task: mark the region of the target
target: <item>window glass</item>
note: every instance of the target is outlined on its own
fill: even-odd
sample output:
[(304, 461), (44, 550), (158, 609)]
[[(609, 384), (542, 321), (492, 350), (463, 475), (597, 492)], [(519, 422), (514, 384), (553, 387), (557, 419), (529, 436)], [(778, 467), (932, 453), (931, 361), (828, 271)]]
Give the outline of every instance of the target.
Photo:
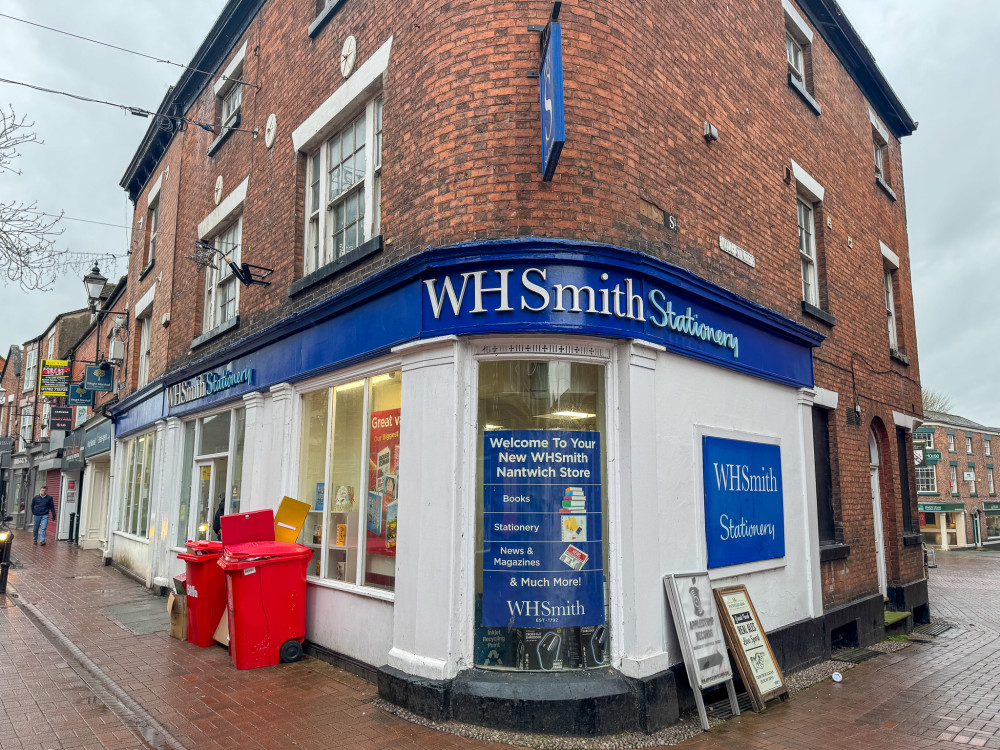
[(228, 452), (229, 448), (229, 437), (231, 412), (225, 412), (201, 419), (201, 437), (198, 455), (207, 455)]
[(323, 534), (328, 555), (326, 578), (355, 583), (358, 577), (358, 547), (362, 482), (364, 421), (365, 380), (360, 380), (334, 387), (332, 403), (332, 439), (329, 459), (330, 465), (328, 533)]
[(967, 454), (973, 454), (972, 440), (972, 436), (966, 436), (965, 441), (966, 439), (966, 444)]
[(996, 515), (986, 516), (986, 536), (990, 539), (1000, 538), (1000, 516)]
[(242, 494), (243, 455), (245, 438), (245, 424), (246, 412), (244, 407), (234, 411), (233, 417), (235, 424), (235, 437), (231, 485), (229, 513), (239, 513)]
[(950, 490), (952, 494), (958, 494), (957, 473), (957, 467), (951, 465), (950, 470)]
[(309, 575), (321, 575), (320, 553), (322, 538), (322, 522), (325, 504), (324, 490), (328, 425), (329, 391), (325, 389), (304, 395), (302, 405), (298, 493), (298, 499), (312, 505), (299, 538), (299, 543), (312, 547), (315, 551), (308, 568)]
[(937, 492), (935, 466), (923, 466), (916, 468), (916, 474), (917, 488), (918, 492)]
[(795, 39), (790, 34), (786, 32), (786, 51), (789, 70), (797, 80), (803, 81), (803, 55), (801, 47)]
[(191, 421), (184, 424), (184, 447), (180, 491), (180, 498), (178, 508), (178, 517), (175, 542), (177, 547), (183, 547), (189, 538), (189, 512), (190, 506), (194, 451), (195, 443), (195, 422)]
[(397, 527), (396, 523), (399, 492), (399, 459), (401, 403), (401, 380), (399, 371), (373, 377), (370, 382), (370, 404), (367, 424), (368, 466), (367, 488), (365, 585), (394, 588)]
[(803, 299), (810, 304), (818, 306), (817, 284), (816, 277), (813, 208), (800, 199), (797, 203), (798, 237), (801, 262)]
[(128, 441), (123, 447), (122, 479), (118, 530), (128, 534), (149, 538), (150, 532), (148, 525), (149, 511), (154, 474), (155, 434), (151, 433)]
[(953, 434), (949, 434), (947, 437), (948, 448), (949, 452), (955, 452), (955, 440)]
[[(236, 83), (226, 95), (223, 100), (222, 111), (222, 123), (225, 124), (239, 109), (242, 99), (242, 86)], [(240, 78), (243, 71), (237, 71), (233, 77)]]
[[(606, 476), (604, 367), (599, 365), (557, 361), (481, 361), (479, 369), (475, 634), (475, 664), (480, 667), (523, 670), (551, 670), (599, 667), (607, 664), (607, 549)], [(525, 466), (514, 468), (504, 453), (504, 441), (541, 447), (514, 452), (529, 457)], [(549, 468), (558, 471), (555, 485), (538, 480)], [(539, 611), (535, 599), (545, 599), (558, 608), (545, 613)], [(499, 468), (504, 462), (515, 478), (502, 478)], [(597, 602), (584, 612), (580, 602), (596, 596)], [(591, 448), (575, 450), (570, 440), (584, 441)], [(524, 592), (524, 600), (510, 598), (513, 591)], [(552, 450), (572, 457), (568, 459), (553, 457)], [(526, 625), (512, 627), (506, 624), (516, 619)], [(517, 473), (519, 468), (535, 469), (535, 473)]]

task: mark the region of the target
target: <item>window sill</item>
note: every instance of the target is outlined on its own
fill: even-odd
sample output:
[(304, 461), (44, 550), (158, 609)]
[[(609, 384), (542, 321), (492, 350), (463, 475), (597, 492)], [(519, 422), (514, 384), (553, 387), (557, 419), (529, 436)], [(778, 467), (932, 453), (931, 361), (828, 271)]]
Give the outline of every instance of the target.
[(345, 0), (330, 0), (324, 8), (317, 16), (308, 28), (307, 34), (310, 39), (315, 38), (319, 33), (342, 6)]
[(910, 360), (908, 356), (901, 350), (890, 347), (889, 350), (890, 357), (905, 365), (910, 366)]
[(220, 132), (209, 147), (206, 155), (211, 156), (215, 153), (234, 131), (233, 128), (239, 127), (241, 120), (241, 113), (238, 109), (222, 127)]
[(978, 497), (978, 493), (970, 493), (970, 497), (976, 498)]
[(894, 201), (897, 201), (897, 196), (890, 186), (885, 182), (883, 178), (876, 176), (875, 181), (878, 186)]
[(923, 538), (920, 533), (904, 533), (903, 540), (904, 547), (919, 546), (923, 544)]
[(998, 495), (995, 492), (993, 493), (989, 493), (989, 496), (991, 497), (995, 497)]
[(956, 493), (954, 492), (950, 494), (953, 497), (961, 497), (960, 493)]
[(307, 583), (319, 587), (337, 590), (356, 595), (379, 600), (394, 604), (394, 592), (380, 589), (376, 589), (340, 581), (323, 579), (315, 576), (307, 576)]
[(383, 237), (379, 235), (367, 241), (348, 253), (303, 277), (292, 282), (288, 289), (288, 296), (292, 297), (312, 286), (328, 279), (338, 274), (343, 270), (357, 262), (369, 256), (379, 252), (383, 249)]
[(849, 545), (838, 543), (825, 545), (820, 545), (820, 559), (822, 563), (839, 559), (844, 559), (848, 557), (851, 549)]
[(141, 281), (145, 278), (154, 267), (155, 265), (155, 258), (152, 258), (146, 266), (140, 273), (137, 280)]
[(821, 113), (821, 107), (807, 90), (803, 84), (790, 73), (788, 73), (788, 84), (806, 103), (814, 112), (818, 117)]
[(130, 534), (126, 532), (118, 531), (112, 531), (113, 535), (129, 540), (149, 545), (150, 541), (149, 539)]
[(189, 347), (192, 350), (225, 333), (239, 326), (241, 316), (237, 315), (211, 330), (193, 339)]
[(832, 314), (822, 309), (803, 300), (801, 303), (802, 312), (831, 326), (836, 325), (836, 319)]

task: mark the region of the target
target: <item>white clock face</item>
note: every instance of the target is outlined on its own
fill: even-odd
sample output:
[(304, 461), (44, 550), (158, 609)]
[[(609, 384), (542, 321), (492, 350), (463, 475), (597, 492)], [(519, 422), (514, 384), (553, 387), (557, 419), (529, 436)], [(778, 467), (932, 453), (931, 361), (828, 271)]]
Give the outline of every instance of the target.
[(223, 179), (220, 174), (217, 178), (214, 191), (214, 199), (216, 206), (221, 202), (223, 190)]
[(341, 70), (344, 77), (348, 77), (353, 71), (356, 59), (356, 41), (353, 35), (347, 37), (344, 42), (341, 55)]
[(265, 144), (267, 148), (272, 148), (275, 139), (277, 123), (276, 122), (276, 114), (271, 113), (266, 122), (264, 138), (265, 138)]

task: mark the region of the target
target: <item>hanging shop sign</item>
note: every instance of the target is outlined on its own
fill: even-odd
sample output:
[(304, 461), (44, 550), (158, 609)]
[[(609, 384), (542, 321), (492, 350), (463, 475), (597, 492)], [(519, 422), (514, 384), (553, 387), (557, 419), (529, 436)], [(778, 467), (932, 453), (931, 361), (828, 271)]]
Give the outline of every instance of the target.
[(708, 731), (709, 725), (701, 691), (726, 681), (732, 709), (735, 716), (740, 714), (738, 702), (732, 682), (733, 675), (708, 573), (699, 572), (684, 574), (670, 574), (663, 577), (673, 622), (681, 648), (688, 677), (704, 729)]
[(113, 390), (114, 374), (114, 365), (109, 365), (106, 369), (102, 368), (98, 365), (86, 365), (84, 369), (84, 374), (83, 387), (91, 391), (109, 392)]
[(68, 404), (71, 406), (78, 406), (93, 407), (94, 403), (94, 392), (85, 388), (82, 382), (72, 383), (71, 382), (68, 395)]
[(705, 436), (702, 440), (706, 536), (709, 569), (775, 558), (784, 557), (784, 521), (780, 447), (769, 444)]
[(228, 390), (242, 384), (253, 385), (255, 371), (251, 367), (234, 371), (230, 369), (202, 373), (188, 380), (178, 383), (167, 388), (167, 398), (169, 407), (174, 408), (199, 399)]
[(106, 420), (86, 430), (84, 448), (85, 454), (88, 459), (110, 450), (111, 442), (111, 422)]
[(552, 181), (565, 140), (565, 125), (561, 25), (556, 22), (549, 22), (546, 27), (546, 39), (539, 76), (543, 181)]
[(738, 668), (750, 695), (754, 710), (758, 712), (764, 710), (766, 702), (778, 697), (787, 698), (788, 689), (745, 586), (741, 584), (713, 590), (720, 611), (727, 643), (736, 659)]
[(0, 453), (7, 452), (12, 452), (13, 450), (14, 439), (11, 437), (6, 437), (0, 436)]
[(72, 407), (50, 407), (49, 426), (51, 430), (69, 430), (73, 429), (73, 411)]
[(497, 430), (484, 434), (484, 476), (483, 625), (487, 627), (549, 628), (602, 625), (605, 621), (603, 593), (603, 532), (600, 433), (589, 431)]
[(16, 455), (12, 456), (11, 465), (12, 468), (25, 468), (31, 466), (30, 456), (26, 453), (21, 455)]
[(68, 396), (70, 375), (70, 362), (63, 360), (43, 360), (39, 380), (39, 392), (42, 397), (49, 397), (53, 398), (64, 397)]
[(85, 438), (85, 430), (81, 427), (72, 431), (67, 437), (63, 449), (63, 462), (62, 467), (64, 471), (70, 471), (83, 469), (85, 465), (85, 452), (84, 448)]

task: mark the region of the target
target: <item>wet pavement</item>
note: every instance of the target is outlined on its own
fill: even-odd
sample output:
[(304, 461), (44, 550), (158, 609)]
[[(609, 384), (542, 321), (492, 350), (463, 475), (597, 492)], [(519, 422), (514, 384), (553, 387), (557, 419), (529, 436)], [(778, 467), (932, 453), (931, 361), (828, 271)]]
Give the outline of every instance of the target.
[[(405, 721), (375, 706), (374, 685), (314, 658), (266, 669), (236, 671), (222, 647), (201, 649), (168, 637), (164, 599), (155, 597), (114, 569), (103, 566), (97, 553), (57, 543), (35, 548), (23, 532), (14, 541), (14, 556), (24, 567), (11, 570), (10, 590), (18, 595), (0, 603), (0, 749), (45, 750), (52, 748), (176, 748), (504, 748)], [(931, 613), (955, 624), (950, 631), (845, 671), (842, 684), (827, 679), (758, 714), (746, 714), (686, 741), (683, 748), (952, 748), (957, 744), (1000, 749), (1000, 552), (963, 552), (938, 555), (939, 568), (930, 571)]]

